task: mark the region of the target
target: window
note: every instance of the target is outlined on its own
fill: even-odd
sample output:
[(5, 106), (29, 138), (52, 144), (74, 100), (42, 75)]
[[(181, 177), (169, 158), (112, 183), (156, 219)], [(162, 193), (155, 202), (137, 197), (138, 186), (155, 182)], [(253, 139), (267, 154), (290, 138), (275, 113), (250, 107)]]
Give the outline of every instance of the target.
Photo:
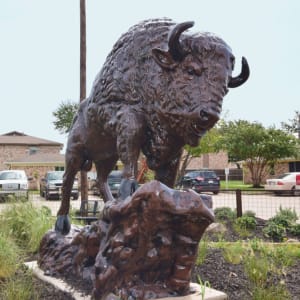
[(56, 166), (55, 169), (55, 171), (64, 171), (64, 166)]
[(31, 146), (33, 147), (29, 147), (29, 155), (31, 155), (36, 154), (39, 150), (39, 148), (37, 147)]
[(300, 161), (295, 161), (293, 162), (289, 162), (289, 172), (300, 172)]

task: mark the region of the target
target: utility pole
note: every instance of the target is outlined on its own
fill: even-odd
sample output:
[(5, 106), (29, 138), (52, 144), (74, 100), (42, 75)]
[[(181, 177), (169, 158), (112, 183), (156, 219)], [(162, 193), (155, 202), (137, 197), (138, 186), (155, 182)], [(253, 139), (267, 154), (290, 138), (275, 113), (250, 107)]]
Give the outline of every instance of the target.
[(298, 113), (298, 125), (297, 126), (298, 138), (300, 141), (300, 113)]
[[(86, 11), (85, 0), (80, 0), (80, 102), (84, 100), (86, 97)], [(80, 173), (81, 175), (81, 202), (84, 201), (88, 200), (88, 191), (87, 172), (83, 170), (82, 169)]]

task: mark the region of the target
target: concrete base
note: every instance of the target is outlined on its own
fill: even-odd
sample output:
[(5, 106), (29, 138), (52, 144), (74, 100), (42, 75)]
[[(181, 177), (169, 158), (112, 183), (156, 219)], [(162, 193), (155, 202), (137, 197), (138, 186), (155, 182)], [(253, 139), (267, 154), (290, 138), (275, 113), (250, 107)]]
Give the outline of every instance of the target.
[(191, 288), (196, 291), (195, 292), (191, 294), (186, 296), (176, 297), (161, 298), (156, 300), (229, 300), (228, 296), (224, 293), (220, 291), (211, 288), (205, 287), (204, 291), (204, 295), (202, 295), (201, 285), (200, 285), (196, 283), (190, 283)]
[(28, 262), (24, 264), (30, 269), (32, 269), (34, 275), (41, 280), (48, 283), (52, 285), (57, 289), (70, 294), (76, 300), (89, 300), (92, 298), (88, 295), (83, 295), (81, 292), (77, 291), (72, 287), (68, 284), (62, 280), (57, 278), (45, 275), (44, 276), (44, 271), (39, 268), (37, 264), (37, 261), (31, 261), (33, 262)]
[[(72, 287), (62, 280), (49, 276), (44, 275), (44, 271), (39, 268), (36, 261), (24, 263), (28, 268), (32, 269), (34, 275), (38, 278), (52, 285), (56, 288), (62, 291), (69, 293), (76, 300), (87, 300), (92, 298), (86, 295), (82, 295), (82, 293), (76, 290)], [(201, 286), (195, 283), (191, 283), (192, 289), (196, 291), (188, 296), (176, 297), (161, 298), (157, 300), (228, 300), (228, 296), (224, 293), (207, 287), (204, 290), (204, 297), (202, 294)]]

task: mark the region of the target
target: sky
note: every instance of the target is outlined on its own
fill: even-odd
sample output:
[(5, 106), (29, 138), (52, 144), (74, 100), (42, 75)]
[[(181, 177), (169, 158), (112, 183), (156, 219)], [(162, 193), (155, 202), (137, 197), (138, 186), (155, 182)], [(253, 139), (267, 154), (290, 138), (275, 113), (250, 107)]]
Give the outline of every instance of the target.
[[(235, 76), (239, 73), (241, 57), (245, 55), (250, 66), (251, 75), (248, 81), (239, 88), (231, 89), (224, 99), (222, 117), (228, 120), (244, 119), (253, 122), (261, 122), (265, 127), (274, 126), (279, 129), (282, 122), (289, 122), (295, 115), (295, 111), (300, 109), (299, 85), (300, 55), (300, 0), (226, 0), (188, 0), (184, 1), (174, 0), (153, 0), (149, 1), (133, 0), (86, 0), (87, 42), (87, 97), (89, 94), (95, 77), (100, 70), (109, 52), (117, 39), (133, 25), (147, 18), (169, 17), (178, 22), (195, 21), (192, 31), (207, 31), (215, 33), (229, 44), (236, 58)], [(55, 130), (53, 113), (64, 100), (79, 101), (79, 29), (79, 0), (0, 0), (0, 134), (15, 131), (65, 144), (68, 137)]]

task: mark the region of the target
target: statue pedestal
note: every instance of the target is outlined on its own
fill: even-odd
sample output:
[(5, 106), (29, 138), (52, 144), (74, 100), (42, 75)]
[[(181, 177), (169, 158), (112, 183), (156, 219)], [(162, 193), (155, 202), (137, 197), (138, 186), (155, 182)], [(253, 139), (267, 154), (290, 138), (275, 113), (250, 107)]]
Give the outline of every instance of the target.
[(190, 289), (191, 272), (198, 255), (198, 245), (204, 231), (214, 220), (210, 197), (198, 194), (193, 191), (180, 191), (172, 189), (155, 180), (142, 185), (132, 196), (123, 200), (117, 199), (113, 201), (106, 202), (100, 219), (89, 226), (78, 228), (72, 225), (70, 233), (65, 236), (53, 230), (49, 230), (44, 236), (41, 242), (38, 264), (40, 268), (50, 274), (58, 274), (62, 279), (71, 275), (81, 280), (80, 274), (86, 274), (86, 278), (90, 278), (93, 286), (93, 298), (98, 300), (105, 299), (105, 295), (120, 295), (120, 299), (126, 299), (130, 296), (139, 300), (163, 298), (189, 294), (194, 291)]
[[(73, 296), (74, 300), (87, 300), (91, 298), (90, 296), (84, 295), (79, 291), (75, 291), (73, 286), (72, 287), (62, 280), (54, 277), (44, 275), (44, 271), (39, 268), (36, 261), (24, 263), (28, 268), (32, 269), (34, 275), (41, 280), (48, 283), (52, 285), (56, 288), (60, 290), (68, 293)], [(200, 285), (196, 283), (190, 283), (191, 287), (195, 290), (195, 292), (187, 296), (172, 297), (156, 299), (159, 300), (202, 300), (200, 299), (207, 300), (229, 300), (226, 294), (220, 291), (210, 288), (205, 287), (204, 292), (204, 296), (202, 299), (202, 294), (203, 292)]]
[[(201, 285), (200, 285), (196, 283), (190, 283), (190, 285), (195, 291), (195, 293), (193, 293), (187, 296), (171, 297), (165, 298), (156, 299), (159, 300), (207, 300), (227, 300), (229, 299), (227, 295), (223, 292), (210, 288), (206, 287), (203, 292)], [(204, 296), (202, 299), (202, 294), (204, 291)]]

